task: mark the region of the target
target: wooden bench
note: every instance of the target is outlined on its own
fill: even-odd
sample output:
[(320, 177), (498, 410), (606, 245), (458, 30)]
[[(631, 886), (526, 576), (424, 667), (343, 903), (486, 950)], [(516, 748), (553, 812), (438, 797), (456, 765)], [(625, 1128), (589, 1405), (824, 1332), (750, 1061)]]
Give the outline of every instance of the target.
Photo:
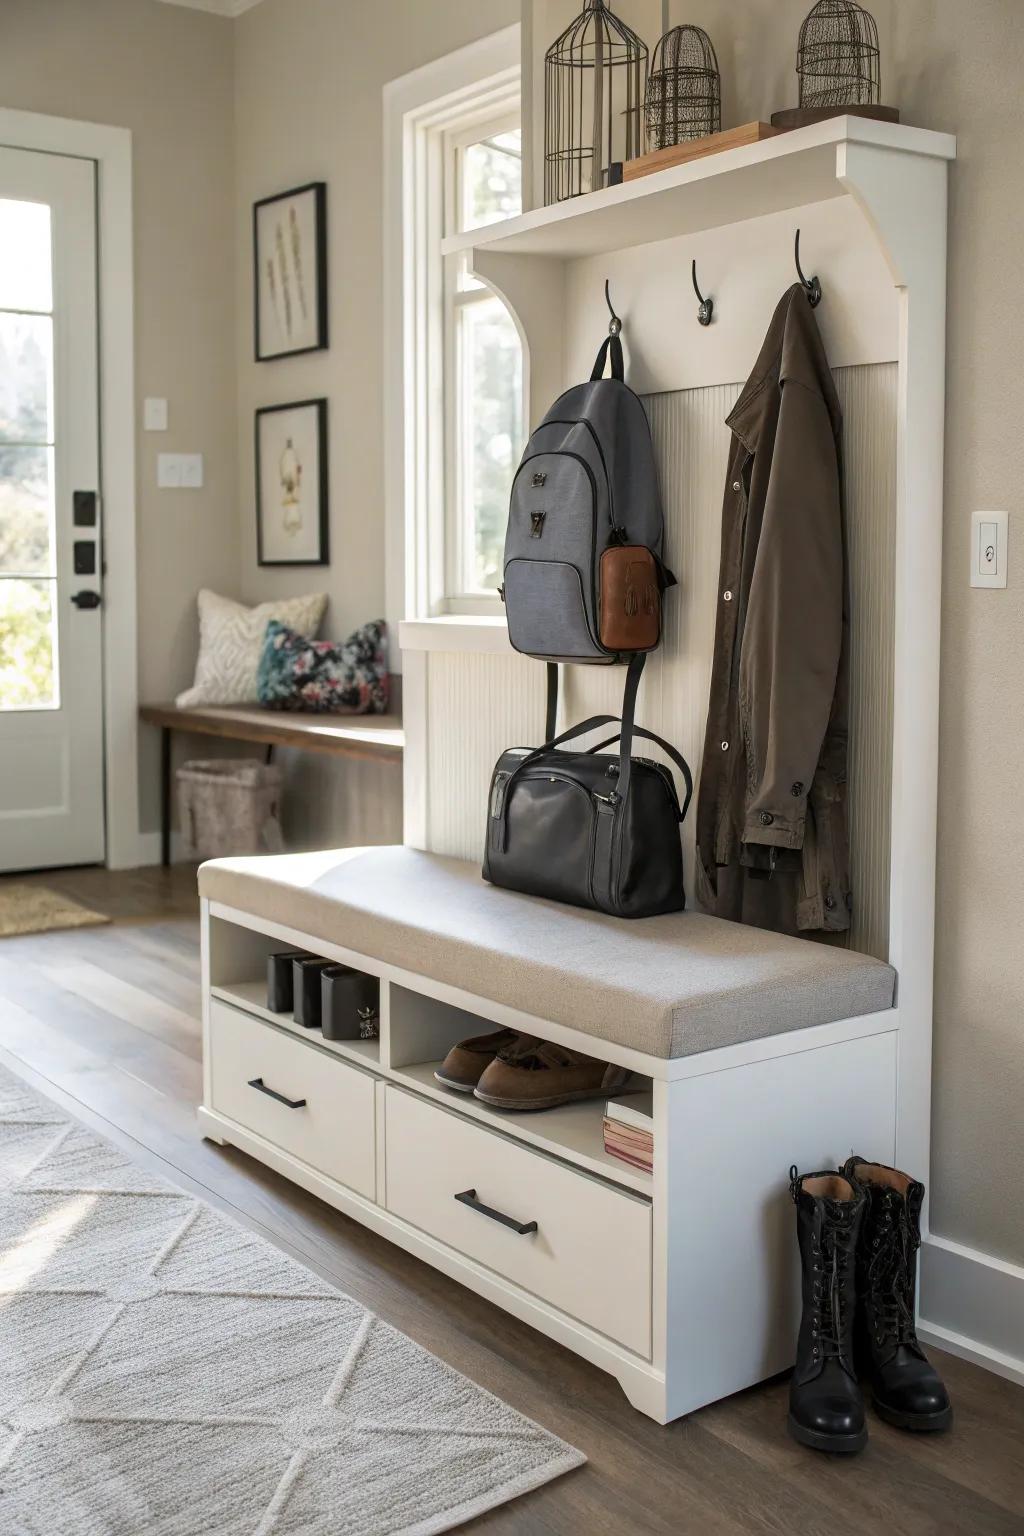
[[(204, 1098), (198, 1117), (204, 1136), (237, 1147), (615, 1376), (635, 1407), (663, 1423), (785, 1369), (792, 1362), (800, 1294), (786, 1169), (835, 1167), (854, 1149), (888, 1164), (894, 1159), (900, 1011), (894, 1004), (895, 971), (873, 958), (688, 911), (629, 922), (495, 888), (482, 881), (479, 866), (402, 846), (213, 860), (198, 872), (203, 934)], [(603, 1098), (529, 1114), (504, 1111), (438, 1084), (433, 1072), (454, 1042), (507, 1026), (628, 1068), (653, 1121), (653, 1174), (608, 1155), (603, 1143)], [(267, 955), (301, 949), (379, 978), (379, 1039), (330, 1039), (267, 1007)]]
[(141, 705), (140, 719), (161, 729), (161, 850), (163, 866), (170, 864), (172, 780), (171, 738), (174, 731), (256, 743), (266, 747), (266, 760), (270, 762), (275, 746), (401, 765), (404, 751), (404, 733), (399, 715), (372, 715), (362, 716), (276, 712), (256, 707), (199, 707), (183, 710), (171, 704)]

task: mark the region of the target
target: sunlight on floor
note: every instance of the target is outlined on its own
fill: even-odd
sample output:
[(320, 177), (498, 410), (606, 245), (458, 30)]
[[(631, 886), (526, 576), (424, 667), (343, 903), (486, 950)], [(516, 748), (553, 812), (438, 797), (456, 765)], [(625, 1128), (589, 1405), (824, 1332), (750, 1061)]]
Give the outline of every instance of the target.
[(11, 1248), (0, 1254), (0, 1307), (5, 1299), (25, 1286), (43, 1270), (55, 1252), (92, 1210), (99, 1198), (94, 1194), (82, 1194), (67, 1201), (39, 1221)]

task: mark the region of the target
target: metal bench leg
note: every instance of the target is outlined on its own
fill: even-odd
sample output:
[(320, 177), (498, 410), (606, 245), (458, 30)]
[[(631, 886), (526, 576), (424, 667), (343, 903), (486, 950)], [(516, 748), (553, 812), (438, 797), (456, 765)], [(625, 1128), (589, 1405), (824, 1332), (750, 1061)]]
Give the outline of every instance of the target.
[(171, 861), (171, 732), (166, 726), (161, 729), (161, 859), (163, 867), (169, 867)]

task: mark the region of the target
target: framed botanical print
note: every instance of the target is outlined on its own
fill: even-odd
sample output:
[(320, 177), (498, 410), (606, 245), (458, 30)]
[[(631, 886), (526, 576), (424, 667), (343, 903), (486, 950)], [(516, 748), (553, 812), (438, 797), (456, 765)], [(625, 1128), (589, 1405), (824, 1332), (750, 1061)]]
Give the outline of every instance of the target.
[(327, 298), (326, 183), (318, 182), (257, 202), (253, 209), (255, 359), (262, 362), (328, 347)]
[(261, 408), (255, 414), (255, 453), (257, 520), (257, 554), (259, 566), (329, 564), (327, 399), (313, 400)]

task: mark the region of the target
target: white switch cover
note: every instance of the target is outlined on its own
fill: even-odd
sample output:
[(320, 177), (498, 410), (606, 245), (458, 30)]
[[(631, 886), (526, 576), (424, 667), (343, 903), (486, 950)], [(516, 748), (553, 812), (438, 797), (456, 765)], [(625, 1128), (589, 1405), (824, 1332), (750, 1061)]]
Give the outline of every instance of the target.
[(181, 484), (182, 488), (197, 489), (202, 488), (204, 483), (204, 466), (202, 454), (184, 454), (179, 456), (181, 468)]
[(144, 426), (146, 431), (162, 432), (168, 430), (168, 403), (165, 398), (147, 397), (144, 402)]
[(204, 463), (202, 454), (180, 454), (162, 453), (157, 455), (157, 480), (158, 488), (201, 489), (204, 483)]
[(180, 488), (182, 483), (181, 458), (178, 454), (160, 453), (157, 458), (157, 480), (158, 488)]
[(1008, 513), (1004, 511), (974, 511), (971, 520), (970, 569), (970, 583), (972, 587), (985, 588), (1006, 588), (1007, 578)]

